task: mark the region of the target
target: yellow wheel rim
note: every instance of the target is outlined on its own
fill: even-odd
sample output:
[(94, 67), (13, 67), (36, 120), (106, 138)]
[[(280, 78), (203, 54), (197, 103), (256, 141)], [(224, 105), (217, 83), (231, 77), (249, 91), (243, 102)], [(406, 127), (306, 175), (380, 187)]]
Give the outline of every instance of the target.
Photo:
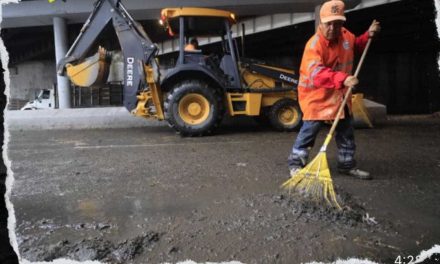
[(184, 96), (180, 101), (178, 106), (179, 116), (185, 123), (193, 125), (197, 125), (202, 123), (207, 120), (210, 112), (210, 104), (208, 100), (203, 96), (195, 93), (191, 93)]
[(297, 111), (295, 107), (291, 106), (287, 106), (282, 108), (281, 108), (278, 114), (278, 118), (281, 123), (286, 126), (292, 125), (296, 123), (299, 117), (299, 113)]

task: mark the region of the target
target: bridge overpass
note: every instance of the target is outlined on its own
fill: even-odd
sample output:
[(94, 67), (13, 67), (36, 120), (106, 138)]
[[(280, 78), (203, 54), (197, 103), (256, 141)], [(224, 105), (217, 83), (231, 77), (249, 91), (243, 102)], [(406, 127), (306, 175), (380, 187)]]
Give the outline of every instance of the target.
[[(224, 9), (234, 12), (239, 16), (257, 16), (278, 13), (297, 13), (310, 12), (314, 10), (316, 6), (320, 4), (323, 0), (221, 0), (212, 1), (190, 0), (165, 0), (157, 1), (129, 0), (123, 2), (126, 8), (135, 19), (139, 20), (158, 19), (162, 8), (170, 7), (191, 6)], [(17, 4), (8, 4), (3, 7), (3, 15), (2, 28), (52, 25), (53, 21), (53, 17), (61, 17), (67, 20), (68, 23), (83, 23), (93, 8), (94, 1), (88, 0), (67, 0), (64, 2), (60, 0), (51, 4), (46, 0), (30, 0), (22, 1)], [(345, 0), (346, 4), (349, 8), (353, 8), (362, 2), (362, 0)], [(378, 2), (374, 0), (364, 1), (365, 2)]]
[[(223, 9), (233, 11), (237, 16), (240, 22), (246, 25), (246, 35), (267, 31), (300, 23), (315, 20), (315, 11), (323, 0), (224, 0), (212, 1), (190, 0), (164, 0), (158, 1), (128, 0), (123, 2), (130, 14), (137, 20), (154, 20), (159, 18), (160, 10), (166, 7), (193, 6)], [(82, 24), (87, 18), (93, 8), (94, 1), (88, 0), (75, 0), (57, 1), (51, 4), (46, 0), (24, 0), (15, 4), (7, 4), (2, 7), (2, 29), (7, 29), (48, 26), (53, 26), (55, 54), (55, 60), (59, 61), (64, 55), (70, 45), (67, 39), (69, 24)], [(400, 0), (345, 0), (348, 12), (378, 5), (388, 4)], [(70, 97), (69, 82), (66, 77), (56, 76), (60, 101), (60, 108), (70, 108)], [(168, 39), (157, 43), (161, 54), (173, 52), (178, 50), (177, 40)], [(212, 43), (219, 40), (206, 38), (199, 41), (201, 45)], [(241, 34), (241, 26), (233, 27), (233, 34), (236, 36)], [(23, 40), (32, 41), (21, 36)]]

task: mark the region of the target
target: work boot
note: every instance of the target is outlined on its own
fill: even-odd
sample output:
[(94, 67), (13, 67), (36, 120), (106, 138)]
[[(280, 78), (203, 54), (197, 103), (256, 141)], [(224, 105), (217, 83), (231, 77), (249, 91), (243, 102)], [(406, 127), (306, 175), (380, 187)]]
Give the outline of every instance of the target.
[(368, 180), (372, 179), (372, 177), (369, 172), (368, 172), (355, 168), (351, 169), (343, 170), (345, 169), (339, 169), (339, 173), (350, 176), (355, 177), (362, 180)]
[(290, 178), (296, 175), (302, 168), (301, 167), (297, 167), (295, 168), (291, 168), (290, 170), (290, 174), (289, 178)]

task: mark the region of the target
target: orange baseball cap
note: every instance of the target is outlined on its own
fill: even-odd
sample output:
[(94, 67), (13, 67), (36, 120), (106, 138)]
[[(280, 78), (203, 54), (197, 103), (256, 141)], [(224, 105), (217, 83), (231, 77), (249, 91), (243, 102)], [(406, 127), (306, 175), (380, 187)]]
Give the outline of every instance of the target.
[(332, 1), (328, 1), (323, 4), (320, 10), (320, 17), (321, 23), (325, 23), (336, 20), (346, 21), (344, 14), (345, 9), (345, 5), (343, 1), (337, 0), (330, 0)]

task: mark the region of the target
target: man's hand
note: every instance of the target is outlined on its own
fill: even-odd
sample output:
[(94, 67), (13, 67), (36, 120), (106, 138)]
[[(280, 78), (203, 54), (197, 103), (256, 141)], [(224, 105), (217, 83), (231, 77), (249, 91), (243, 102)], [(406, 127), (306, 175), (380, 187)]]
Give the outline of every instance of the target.
[(380, 22), (379, 22), (375, 20), (374, 19), (368, 30), (369, 34), (369, 38), (372, 38), (376, 36), (381, 30)]
[(357, 78), (357, 77), (351, 75), (347, 77), (344, 81), (344, 86), (349, 87), (351, 87), (357, 85), (359, 82)]

